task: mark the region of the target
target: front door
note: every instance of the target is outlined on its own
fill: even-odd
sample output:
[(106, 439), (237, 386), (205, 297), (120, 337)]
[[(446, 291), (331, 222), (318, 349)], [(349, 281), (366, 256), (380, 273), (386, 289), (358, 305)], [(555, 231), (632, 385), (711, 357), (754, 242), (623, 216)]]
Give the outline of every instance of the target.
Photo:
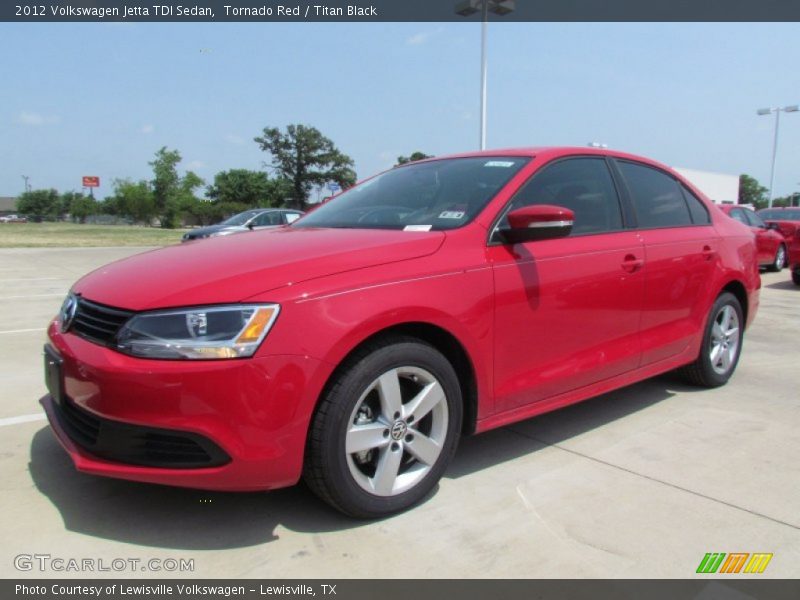
[(495, 286), (495, 387), (496, 411), (502, 412), (582, 387), (636, 368), (640, 360), (639, 324), (644, 290), (643, 243), (636, 232), (624, 229), (618, 194), (604, 158), (582, 157), (557, 161), (542, 168), (517, 192), (506, 211), (532, 204), (551, 204), (571, 209), (576, 217), (570, 237), (508, 245), (492, 242), (488, 249), (489, 259), (493, 267)]

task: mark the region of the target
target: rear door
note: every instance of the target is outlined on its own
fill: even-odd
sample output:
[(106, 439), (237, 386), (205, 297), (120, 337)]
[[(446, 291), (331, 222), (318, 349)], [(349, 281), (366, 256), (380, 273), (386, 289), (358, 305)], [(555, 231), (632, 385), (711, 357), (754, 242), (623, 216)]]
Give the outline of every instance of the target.
[(706, 286), (718, 264), (719, 237), (712, 226), (708, 210), (704, 203), (670, 174), (645, 164), (624, 160), (616, 160), (615, 164), (624, 181), (626, 192), (630, 200), (644, 245), (645, 261), (644, 298), (641, 324), (642, 366), (670, 358), (684, 351), (703, 326), (708, 308), (709, 291)]
[[(644, 288), (643, 245), (636, 232), (625, 229), (619, 197), (606, 161), (603, 157), (580, 157), (559, 160), (543, 167), (515, 194), (504, 212), (532, 204), (558, 205), (573, 210), (576, 218), (572, 234), (565, 238), (506, 245), (492, 238), (487, 250), (495, 281), (495, 333), (494, 340), (496, 409), (500, 412), (549, 398), (634, 369), (640, 361), (639, 325)], [(505, 225), (503, 216), (497, 226)]]

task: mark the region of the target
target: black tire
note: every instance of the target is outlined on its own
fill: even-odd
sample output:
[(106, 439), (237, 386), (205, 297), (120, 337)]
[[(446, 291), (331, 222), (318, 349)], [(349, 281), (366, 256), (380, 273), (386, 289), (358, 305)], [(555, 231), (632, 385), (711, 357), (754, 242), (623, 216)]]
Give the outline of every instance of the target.
[(785, 244), (780, 244), (777, 250), (772, 264), (767, 269), (773, 272), (779, 272), (786, 266), (787, 252)]
[[(304, 471), (305, 482), (320, 498), (341, 512), (352, 517), (367, 519), (382, 517), (405, 510), (423, 499), (439, 481), (456, 450), (461, 429), (463, 409), (459, 382), (452, 365), (438, 350), (417, 338), (396, 336), (367, 344), (346, 361), (333, 376), (313, 416), (307, 443)], [(389, 442), (365, 451), (347, 453), (348, 433), (359, 427), (384, 428), (380, 434)], [(402, 418), (395, 412), (391, 423), (387, 421), (384, 400), (384, 388), (378, 383), (386, 376), (390, 382), (395, 375), (402, 398)], [(404, 413), (412, 403), (409, 398), (420, 398), (425, 385), (442, 392), (435, 406), (415, 421)], [(384, 459), (399, 464), (399, 471), (395, 470), (395, 488), (380, 494), (366, 491), (370, 484), (376, 488)], [(417, 459), (409, 449), (418, 452), (413, 442), (429, 441), (438, 436), (438, 457), (427, 462)]]
[[(722, 386), (729, 380), (736, 368), (741, 352), (743, 340), (744, 322), (742, 307), (737, 297), (728, 292), (723, 292), (717, 299), (710, 310), (703, 338), (699, 355), (695, 361), (681, 369), (681, 373), (687, 381), (695, 385), (710, 388)], [(723, 364), (712, 364), (711, 352), (713, 348), (721, 346), (714, 341), (719, 338), (715, 334), (715, 324), (719, 325), (718, 321), (727, 306), (735, 313), (738, 326), (735, 338), (736, 346), (733, 358), (729, 359), (727, 367)]]
[(792, 270), (792, 280), (796, 285), (800, 286), (800, 268), (796, 268)]

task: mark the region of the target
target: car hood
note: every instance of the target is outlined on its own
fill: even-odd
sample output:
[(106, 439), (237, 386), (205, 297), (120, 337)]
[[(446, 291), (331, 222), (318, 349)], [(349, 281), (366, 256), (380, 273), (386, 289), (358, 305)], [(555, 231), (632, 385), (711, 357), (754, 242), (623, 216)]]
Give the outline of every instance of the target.
[(411, 232), (392, 230), (285, 228), (256, 231), (249, 235), (232, 235), (172, 246), (132, 256), (97, 269), (77, 282), (72, 290), (98, 303), (131, 310), (141, 310), (242, 301), (263, 292), (325, 276), (430, 255), (440, 247), (445, 237), (443, 232)]

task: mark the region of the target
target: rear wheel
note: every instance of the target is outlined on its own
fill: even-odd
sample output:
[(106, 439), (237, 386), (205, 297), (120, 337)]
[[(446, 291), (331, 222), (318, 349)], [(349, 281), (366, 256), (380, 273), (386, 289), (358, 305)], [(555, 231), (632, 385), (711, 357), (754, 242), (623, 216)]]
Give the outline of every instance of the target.
[(416, 339), (402, 337), (367, 346), (350, 359), (337, 374), (315, 413), (308, 442), (304, 478), (311, 489), (325, 501), (345, 514), (359, 518), (376, 518), (404, 510), (422, 499), (438, 482), (456, 449), (462, 418), (462, 400), (457, 376), (448, 360), (434, 348)]
[(706, 387), (717, 387), (725, 384), (731, 377), (738, 363), (742, 346), (744, 325), (743, 312), (739, 301), (732, 293), (724, 292), (717, 299), (711, 309), (699, 356), (695, 361), (682, 369), (684, 376), (693, 384)]
[(786, 247), (781, 243), (776, 251), (773, 263), (769, 266), (769, 270), (775, 272), (779, 272), (783, 269), (786, 264)]

